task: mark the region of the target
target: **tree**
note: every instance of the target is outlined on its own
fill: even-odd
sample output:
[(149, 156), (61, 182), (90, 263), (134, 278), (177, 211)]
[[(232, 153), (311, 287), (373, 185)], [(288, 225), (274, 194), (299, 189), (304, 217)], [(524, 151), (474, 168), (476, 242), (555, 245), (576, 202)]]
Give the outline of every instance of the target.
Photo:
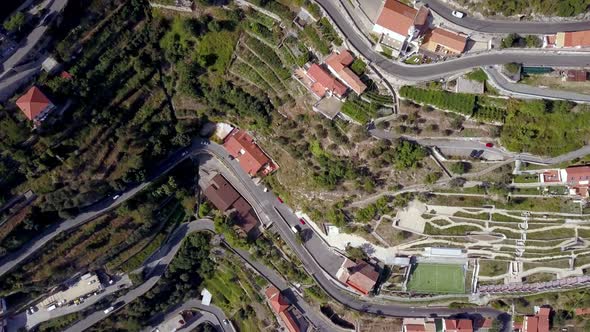
[(527, 47), (533, 48), (537, 48), (542, 46), (542, 42), (540, 38), (534, 35), (527, 35), (525, 38), (525, 43)]
[(12, 32), (21, 30), (25, 23), (25, 15), (21, 12), (17, 12), (17, 13), (4, 22), (3, 27), (7, 30)]
[(427, 174), (424, 181), (427, 184), (433, 184), (443, 175), (439, 172), (431, 172)]
[(509, 35), (502, 39), (501, 46), (503, 48), (509, 48), (514, 46), (515, 42), (517, 42), (520, 38), (519, 34), (513, 33), (509, 34)]
[(368, 258), (366, 253), (365, 253), (361, 247), (354, 247), (350, 245), (347, 245), (345, 249), (348, 257), (353, 260), (364, 260)]
[(517, 74), (520, 70), (521, 65), (517, 63), (508, 63), (504, 65), (504, 69), (510, 74)]
[(395, 149), (395, 159), (394, 164), (395, 168), (399, 169), (403, 169), (414, 168), (418, 167), (419, 163), (423, 158), (427, 156), (426, 150), (419, 145), (415, 143), (409, 141), (401, 140), (397, 147)]
[(451, 172), (452, 172), (459, 175), (464, 174), (467, 170), (467, 164), (463, 162), (455, 162), (457, 163), (453, 163), (450, 167)]

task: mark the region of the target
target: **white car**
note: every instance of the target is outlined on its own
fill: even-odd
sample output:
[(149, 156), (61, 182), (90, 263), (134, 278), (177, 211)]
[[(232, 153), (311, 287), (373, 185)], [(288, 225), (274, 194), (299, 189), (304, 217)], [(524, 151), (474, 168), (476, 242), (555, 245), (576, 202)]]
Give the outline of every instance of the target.
[(117, 200), (120, 196), (121, 195), (115, 195), (113, 198), (113, 200)]
[(458, 18), (463, 18), (465, 15), (465, 13), (458, 11), (452, 11), (452, 15)]
[(108, 314), (115, 309), (114, 308), (113, 306), (110, 307), (104, 310), (104, 314)]

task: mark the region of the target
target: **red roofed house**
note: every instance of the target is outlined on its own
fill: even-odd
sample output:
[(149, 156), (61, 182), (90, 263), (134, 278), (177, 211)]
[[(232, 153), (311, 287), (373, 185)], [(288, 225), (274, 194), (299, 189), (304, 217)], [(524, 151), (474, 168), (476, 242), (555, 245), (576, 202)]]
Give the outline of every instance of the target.
[(28, 119), (37, 123), (43, 121), (50, 112), (55, 109), (55, 105), (46, 97), (40, 89), (33, 85), (24, 95), (17, 99), (16, 104), (21, 110)]
[(353, 63), (354, 59), (351, 53), (347, 50), (344, 50), (339, 53), (333, 53), (326, 59), (326, 63), (330, 71), (339, 79), (359, 95), (363, 93), (367, 86), (360, 80), (360, 78), (348, 67)]
[(587, 80), (588, 75), (587, 71), (583, 70), (566, 70), (565, 75), (566, 81), (581, 82), (583, 82)]
[(590, 315), (590, 308), (576, 308), (575, 311), (575, 315), (578, 316), (586, 315)]
[(332, 94), (339, 98), (343, 97), (345, 95), (347, 88), (344, 84), (339, 81), (323, 68), (318, 65), (318, 64), (313, 63), (307, 71), (306, 74), (312, 81), (311, 89), (319, 98), (323, 97), (327, 94)]
[(556, 47), (567, 48), (577, 48), (590, 47), (590, 30), (584, 30), (582, 31), (564, 32), (560, 32), (556, 34), (556, 38), (555, 43)]
[(337, 274), (337, 278), (341, 281), (364, 295), (368, 295), (375, 286), (379, 278), (379, 274), (378, 268), (364, 261), (360, 260), (355, 263), (348, 259), (345, 259)]
[(534, 316), (525, 316), (523, 323), (523, 332), (549, 332), (549, 317), (551, 312), (551, 308), (539, 308)]
[(448, 332), (473, 332), (473, 324), (471, 320), (469, 319), (444, 319), (444, 322), (443, 331)]
[(289, 332), (299, 332), (300, 329), (292, 314), (289, 310), (290, 304), (286, 300), (281, 294), (279, 290), (273, 286), (269, 286), (265, 292), (268, 301), (271, 307), (277, 314), (281, 319), (282, 322)]
[(427, 33), (421, 46), (421, 48), (437, 54), (460, 54), (464, 52), (467, 42), (467, 38), (462, 36), (457, 33), (440, 28), (436, 28), (431, 31)]
[(590, 183), (590, 166), (574, 166), (572, 167), (567, 167), (564, 171), (564, 176), (562, 177), (565, 183), (569, 185), (570, 194), (575, 195), (579, 195), (584, 197), (588, 197), (588, 190)]
[(250, 205), (237, 191), (221, 174), (216, 174), (211, 180), (208, 187), (203, 192), (209, 201), (219, 210), (232, 216), (236, 226), (241, 230), (240, 234), (253, 239), (257, 238), (260, 234), (258, 226), (258, 220), (255, 215), (255, 213)]
[(406, 41), (411, 40), (421, 34), (427, 26), (429, 14), (429, 10), (423, 6), (418, 10), (395, 0), (386, 0), (373, 28), (373, 32), (383, 36), (383, 43), (384, 43), (400, 51)]
[(241, 167), (251, 176), (256, 176), (260, 171), (264, 175), (266, 175), (278, 168), (254, 141), (254, 139), (246, 132), (235, 128), (225, 139), (223, 145), (230, 155), (239, 161)]

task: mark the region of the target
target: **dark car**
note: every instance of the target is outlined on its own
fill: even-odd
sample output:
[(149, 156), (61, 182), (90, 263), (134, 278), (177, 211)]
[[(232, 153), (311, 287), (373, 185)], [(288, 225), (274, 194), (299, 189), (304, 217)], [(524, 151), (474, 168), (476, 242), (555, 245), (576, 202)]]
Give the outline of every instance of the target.
[(302, 225), (305, 225), (306, 223), (304, 219), (302, 218), (299, 219), (299, 220)]

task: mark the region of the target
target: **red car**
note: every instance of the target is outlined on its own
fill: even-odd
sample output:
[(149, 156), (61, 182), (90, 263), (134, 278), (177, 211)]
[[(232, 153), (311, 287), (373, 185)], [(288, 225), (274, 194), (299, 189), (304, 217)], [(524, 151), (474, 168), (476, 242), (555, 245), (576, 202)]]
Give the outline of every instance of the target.
[(299, 220), (302, 225), (305, 225), (306, 223), (304, 219), (302, 218), (299, 219)]
[(284, 203), (282, 199), (281, 198), (277, 196), (277, 198), (280, 203)]
[(492, 143), (486, 143), (486, 145), (485, 146), (489, 148), (493, 147), (495, 145)]

